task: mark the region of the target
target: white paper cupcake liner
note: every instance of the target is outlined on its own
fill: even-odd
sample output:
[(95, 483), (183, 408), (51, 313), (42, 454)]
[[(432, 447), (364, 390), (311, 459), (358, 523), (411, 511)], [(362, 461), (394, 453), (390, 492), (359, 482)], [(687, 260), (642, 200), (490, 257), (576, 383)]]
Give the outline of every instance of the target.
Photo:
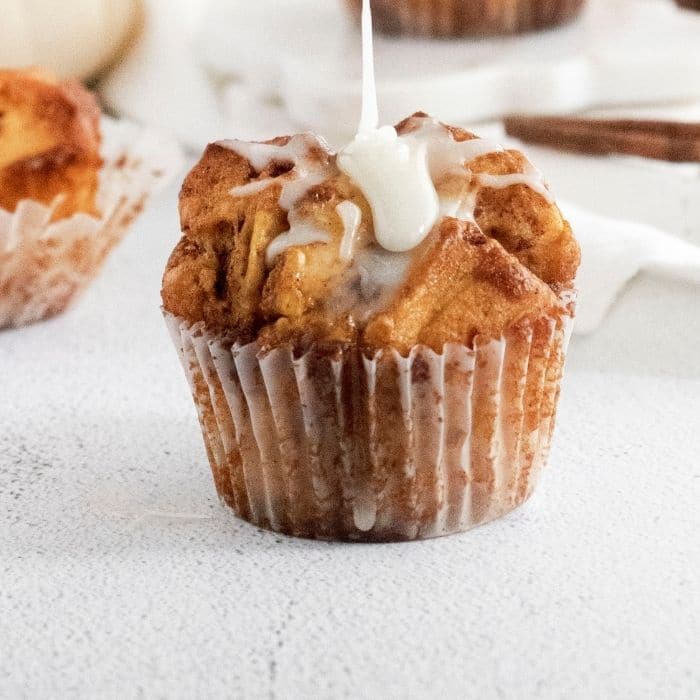
[(50, 219), (59, 200), (48, 206), (33, 200), (22, 200), (13, 213), (0, 209), (0, 328), (25, 325), (63, 311), (87, 286), (98, 274), (107, 255), (122, 238), (150, 195), (166, 185), (182, 166), (182, 157), (178, 146), (151, 131), (132, 124), (102, 118), (104, 164), (101, 170), (96, 205), (102, 215), (98, 218), (81, 213), (54, 222)]
[(463, 531), (512, 511), (530, 496), (546, 460), (551, 439), (563, 363), (571, 325), (569, 317), (547, 318), (512, 330), (499, 340), (476, 339), (473, 348), (455, 344), (445, 345), (441, 354), (419, 345), (404, 358), (396, 351), (382, 351), (369, 359), (353, 347), (314, 348), (299, 356), (285, 348), (262, 353), (256, 343), (241, 346), (207, 333), (202, 324), (192, 325), (166, 313), (165, 318), (192, 390), (218, 494), (240, 517), (260, 526), (295, 536), (362, 541), (414, 540)]

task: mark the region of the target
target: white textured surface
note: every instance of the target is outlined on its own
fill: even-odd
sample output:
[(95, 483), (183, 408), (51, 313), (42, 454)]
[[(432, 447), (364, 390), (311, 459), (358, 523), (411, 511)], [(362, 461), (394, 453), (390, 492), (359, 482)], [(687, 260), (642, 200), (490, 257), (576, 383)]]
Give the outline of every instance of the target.
[(537, 698), (696, 698), (700, 693), (698, 654), (700, 638), (700, 375), (698, 289), (644, 278), (635, 282), (595, 336), (574, 339), (550, 468), (531, 502), (510, 517), (462, 536), (409, 545), (355, 546), (288, 540), (236, 521), (216, 503), (192, 402), (158, 309), (159, 276), (177, 233), (174, 186), (142, 217), (94, 287), (72, 312), (52, 321), (0, 336), (0, 697), (105, 698)]

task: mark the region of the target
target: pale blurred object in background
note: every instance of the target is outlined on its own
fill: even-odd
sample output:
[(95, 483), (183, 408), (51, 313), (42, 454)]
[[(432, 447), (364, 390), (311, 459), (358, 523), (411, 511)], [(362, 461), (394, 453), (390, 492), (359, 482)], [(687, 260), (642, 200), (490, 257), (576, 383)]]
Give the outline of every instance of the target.
[[(310, 129), (323, 134), (335, 147), (353, 136), (360, 98), (360, 47), (358, 31), (340, 0), (200, 0), (145, 0), (145, 29), (134, 49), (101, 86), (102, 96), (111, 108), (130, 117), (152, 121), (176, 134), (196, 151), (212, 139), (232, 135), (246, 139), (265, 139), (280, 133)], [(578, 22), (553, 30), (530, 35), (480, 40), (437, 41), (375, 37), (379, 99), (384, 121), (391, 124), (418, 108), (464, 126), (515, 112), (564, 112), (595, 107), (651, 105), (700, 99), (700, 16), (679, 9), (671, 0), (590, 0)]]
[(41, 66), (62, 77), (90, 78), (111, 65), (138, 32), (141, 0), (3, 0), (0, 27), (0, 65), (7, 67)]
[(198, 148), (208, 142), (232, 134), (224, 113), (220, 108), (217, 82), (206, 73), (194, 49), (195, 39), (202, 30), (207, 4), (206, 0), (143, 0), (144, 27), (133, 47), (122, 61), (100, 83), (99, 90), (104, 103), (116, 113), (146, 123), (175, 135), (184, 143)]

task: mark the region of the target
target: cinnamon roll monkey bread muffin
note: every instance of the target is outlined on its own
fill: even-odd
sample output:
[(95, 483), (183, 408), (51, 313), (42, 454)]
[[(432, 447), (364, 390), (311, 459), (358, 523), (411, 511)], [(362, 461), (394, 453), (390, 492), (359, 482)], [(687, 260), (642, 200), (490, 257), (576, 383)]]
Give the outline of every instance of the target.
[[(379, 31), (389, 35), (443, 38), (512, 35), (547, 29), (573, 21), (581, 13), (586, 0), (373, 0), (373, 7), (376, 26)], [(362, 0), (345, 0), (354, 16), (359, 19), (362, 4)]]
[[(319, 138), (306, 134), (259, 143), (224, 141), (210, 145), (184, 182), (179, 202), (183, 235), (168, 261), (161, 290), (165, 315), (192, 389), (218, 494), (242, 518), (262, 527), (297, 536), (375, 541), (408, 540), (459, 532), (507, 513), (529, 498), (548, 454), (573, 308), (573, 283), (579, 260), (579, 248), (539, 173), (524, 156), (418, 113), (397, 125), (363, 136), (336, 155)], [(387, 178), (372, 171), (369, 154), (377, 154)]]

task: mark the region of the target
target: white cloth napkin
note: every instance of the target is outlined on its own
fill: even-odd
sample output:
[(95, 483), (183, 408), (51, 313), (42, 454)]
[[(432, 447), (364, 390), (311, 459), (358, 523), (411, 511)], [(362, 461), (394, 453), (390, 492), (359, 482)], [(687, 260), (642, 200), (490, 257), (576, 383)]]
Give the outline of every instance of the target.
[(574, 332), (580, 334), (589, 334), (597, 328), (628, 282), (642, 271), (685, 282), (700, 285), (700, 248), (654, 227), (641, 223), (617, 220), (598, 215), (567, 202), (559, 202), (560, 208), (571, 224), (582, 250), (582, 260), (577, 279), (579, 291), (577, 314)]

